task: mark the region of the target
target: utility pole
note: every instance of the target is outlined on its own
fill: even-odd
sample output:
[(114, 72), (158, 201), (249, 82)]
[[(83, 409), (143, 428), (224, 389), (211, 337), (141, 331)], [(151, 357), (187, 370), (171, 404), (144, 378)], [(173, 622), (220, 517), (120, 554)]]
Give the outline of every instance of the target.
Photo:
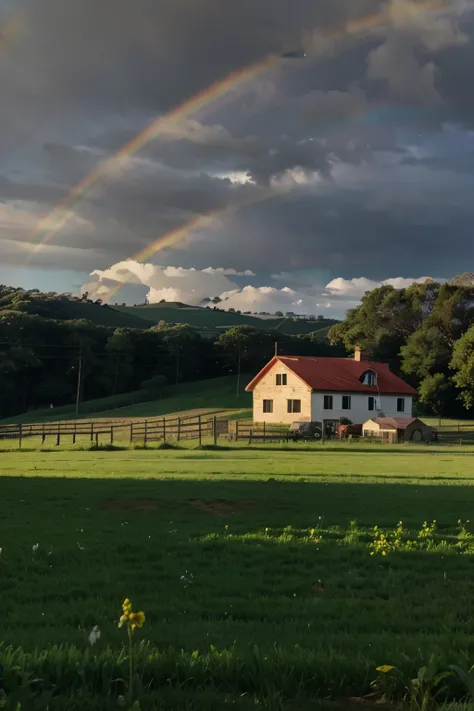
[(238, 356), (237, 367), (238, 371), (237, 376), (237, 389), (236, 394), (239, 398), (240, 390), (241, 368), (241, 345), (239, 341), (238, 344)]
[(77, 383), (76, 404), (76, 409), (75, 413), (77, 418), (79, 412), (79, 407), (81, 395), (82, 388), (83, 368), (83, 343), (81, 339), (80, 348), (79, 358), (78, 375)]
[(274, 346), (274, 355), (275, 357), (278, 356), (278, 342), (275, 341)]

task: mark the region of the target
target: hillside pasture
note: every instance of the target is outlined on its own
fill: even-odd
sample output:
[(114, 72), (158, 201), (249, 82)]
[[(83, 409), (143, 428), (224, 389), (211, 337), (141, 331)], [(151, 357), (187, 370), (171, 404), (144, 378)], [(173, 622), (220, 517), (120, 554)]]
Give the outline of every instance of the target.
[[(127, 688), (126, 634), (116, 626), (125, 596), (148, 616), (144, 628), (135, 632), (136, 666), (134, 694), (144, 710), (254, 708), (285, 711), (317, 709), (322, 699), (333, 698), (347, 711), (351, 699), (372, 692), (379, 664), (394, 665), (389, 684), (392, 696), (403, 699), (408, 684), (436, 648), (441, 670), (455, 662), (466, 667), (474, 655), (473, 622), (469, 611), (474, 589), (472, 570), (473, 541), (457, 521), (470, 518), (474, 502), (473, 450), (469, 448), (362, 446), (277, 447), (207, 451), (15, 452), (0, 458), (0, 569), (3, 583), (0, 661), (4, 668), (10, 703), (22, 702), (22, 709), (116, 709)], [(374, 544), (374, 526), (379, 526), (392, 544), (385, 556)], [(454, 677), (445, 682), (455, 699), (467, 693)], [(100, 627), (101, 640), (92, 648), (87, 640), (94, 624)], [(396, 544), (399, 521), (403, 520), (403, 533)]]
[[(83, 402), (80, 406), (79, 419), (103, 419), (132, 419), (149, 418), (166, 415), (170, 416), (198, 409), (218, 411), (229, 410), (247, 410), (247, 415), (252, 403), (252, 395), (244, 391), (245, 386), (251, 379), (251, 375), (241, 375), (241, 390), (237, 396), (236, 387), (237, 383), (236, 376), (229, 376), (185, 383), (169, 386), (163, 389), (162, 396), (157, 399), (145, 391), (137, 391)], [(70, 421), (76, 419), (75, 406), (71, 404), (62, 407), (32, 411), (0, 421), (2, 423), (24, 423)]]
[(280, 317), (260, 317), (221, 310), (214, 310), (212, 305), (208, 308), (168, 302), (162, 304), (158, 303), (140, 306), (111, 307), (117, 312), (130, 317), (139, 318), (156, 323), (162, 320), (171, 323), (187, 323), (200, 331), (201, 335), (216, 336), (233, 326), (246, 325), (267, 331), (276, 331), (290, 335), (314, 333), (322, 340), (326, 340), (328, 329), (338, 321), (331, 319), (325, 319), (321, 321), (313, 321)]

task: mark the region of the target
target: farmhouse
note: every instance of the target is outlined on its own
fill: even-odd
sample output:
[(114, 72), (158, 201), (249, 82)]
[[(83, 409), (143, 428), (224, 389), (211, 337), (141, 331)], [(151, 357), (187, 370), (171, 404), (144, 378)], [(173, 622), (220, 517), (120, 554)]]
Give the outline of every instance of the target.
[(253, 394), (253, 418), (255, 422), (278, 423), (290, 424), (295, 421), (338, 421), (342, 416), (357, 424), (362, 424), (372, 417), (411, 417), (413, 399), (417, 392), (400, 378), (391, 372), (387, 364), (365, 361), (359, 348), (353, 358), (275, 356), (256, 376), (245, 389)]
[(363, 425), (362, 429), (364, 437), (375, 437), (391, 443), (415, 441), (413, 442), (419, 442), (423, 441), (428, 442), (432, 440), (433, 432), (432, 428), (427, 425), (417, 418), (409, 417), (378, 417), (367, 420)]

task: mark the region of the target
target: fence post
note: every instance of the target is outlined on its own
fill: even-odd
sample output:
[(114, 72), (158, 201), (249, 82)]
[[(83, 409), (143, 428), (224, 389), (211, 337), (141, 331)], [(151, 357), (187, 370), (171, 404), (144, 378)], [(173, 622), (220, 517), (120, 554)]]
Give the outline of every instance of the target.
[(19, 447), (21, 450), (22, 444), (22, 426), (20, 423), (19, 428)]
[(42, 444), (44, 444), (46, 437), (45, 427), (43, 423), (42, 436)]
[(147, 433), (148, 426), (148, 422), (149, 421), (145, 420), (144, 427), (144, 443), (146, 446), (147, 442), (148, 432)]
[(198, 424), (199, 434), (198, 432), (199, 440), (199, 446), (203, 445), (202, 444), (202, 432), (201, 421), (201, 417), (199, 414), (198, 419)]
[(91, 442), (93, 442), (94, 438), (94, 427), (93, 422), (91, 422), (91, 426), (90, 437)]
[(134, 433), (133, 428), (133, 420), (130, 424), (130, 443), (134, 442), (133, 441), (133, 437)]
[(252, 428), (250, 428), (249, 433), (249, 440), (248, 444), (250, 445), (252, 442), (252, 436), (253, 432)]
[(177, 428), (177, 439), (178, 443), (180, 441), (181, 433), (181, 417), (178, 417)]
[(110, 444), (113, 444), (114, 442), (114, 429), (113, 425), (111, 425), (110, 436)]
[(163, 421), (163, 442), (166, 442), (166, 420), (164, 416)]
[(60, 446), (60, 439), (61, 435), (60, 426), (58, 426), (57, 435), (56, 446)]
[(217, 418), (215, 415), (213, 418), (213, 432), (214, 442), (214, 446), (217, 446)]
[(263, 425), (263, 439), (264, 445), (266, 442), (266, 423), (264, 420)]
[(239, 423), (237, 419), (236, 421), (236, 441), (238, 441), (239, 437)]
[(99, 433), (98, 430), (95, 434), (95, 443), (97, 447), (99, 444)]

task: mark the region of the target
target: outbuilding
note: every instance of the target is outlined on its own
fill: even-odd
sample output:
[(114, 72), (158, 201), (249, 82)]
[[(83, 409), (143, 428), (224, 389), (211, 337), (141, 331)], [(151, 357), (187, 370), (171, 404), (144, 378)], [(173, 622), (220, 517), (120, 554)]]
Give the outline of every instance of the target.
[(411, 417), (380, 417), (367, 420), (363, 425), (362, 430), (363, 436), (367, 438), (377, 438), (390, 443), (409, 442), (425, 442), (432, 441), (433, 437), (433, 429), (419, 419)]

